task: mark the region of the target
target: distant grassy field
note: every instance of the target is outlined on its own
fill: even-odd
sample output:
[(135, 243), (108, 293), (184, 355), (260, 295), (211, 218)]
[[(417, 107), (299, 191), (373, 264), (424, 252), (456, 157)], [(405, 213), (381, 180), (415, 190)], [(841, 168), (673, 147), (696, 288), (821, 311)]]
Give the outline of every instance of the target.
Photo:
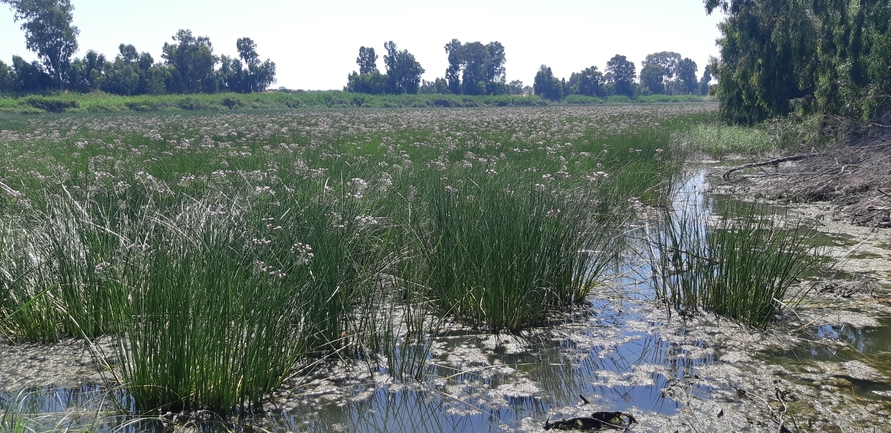
[[(385, 360), (392, 375), (419, 376), (433, 330), (432, 315), (486, 330), (517, 330), (544, 323), (548, 312), (584, 301), (622, 245), (622, 232), (635, 203), (656, 204), (666, 201), (666, 182), (676, 176), (684, 160), (677, 146), (695, 126), (715, 121), (713, 104), (528, 107), (464, 109), (197, 111), (166, 113), (88, 113), (87, 97), (71, 113), (30, 116), (0, 114), (0, 332), (14, 341), (54, 341), (64, 335), (87, 338), (110, 334), (118, 337), (117, 368), (111, 370), (140, 408), (209, 409), (219, 411), (256, 406), (299, 364), (315, 353), (333, 352)], [(257, 95), (256, 103), (292, 95)], [(408, 347), (421, 352), (406, 357)]]
[(389, 108), (462, 107), (487, 107), (536, 106), (570, 104), (614, 104), (631, 103), (702, 102), (708, 98), (693, 96), (673, 96), (665, 95), (643, 96), (634, 101), (625, 97), (596, 98), (573, 95), (558, 103), (550, 102), (533, 95), (529, 96), (504, 95), (500, 96), (476, 96), (431, 94), (399, 95), (375, 95), (359, 94), (340, 91), (306, 91), (284, 92), (273, 91), (262, 93), (245, 94), (233, 93), (216, 94), (119, 96), (98, 92), (86, 94), (68, 93), (49, 95), (0, 96), (0, 112), (27, 114), (70, 112), (177, 111), (215, 110), (219, 111), (263, 109), (324, 108), (351, 108), (366, 107)]

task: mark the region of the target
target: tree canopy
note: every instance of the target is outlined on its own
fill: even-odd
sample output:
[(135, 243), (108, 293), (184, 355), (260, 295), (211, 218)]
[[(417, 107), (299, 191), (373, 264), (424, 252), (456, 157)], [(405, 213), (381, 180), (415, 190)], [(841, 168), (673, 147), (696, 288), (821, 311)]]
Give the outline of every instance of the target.
[(560, 100), (564, 95), (564, 90), (561, 81), (555, 77), (550, 67), (542, 64), (535, 77), (533, 87), (534, 92), (542, 98), (552, 100)]
[(756, 123), (771, 117), (784, 115), (796, 109), (804, 113), (823, 113), (865, 119), (874, 118), (889, 108), (891, 86), (891, 2), (875, 0), (773, 0), (765, 3), (746, 0), (705, 0), (706, 12), (721, 10), (728, 16), (719, 26), (722, 36), (718, 41), (721, 47), (719, 59), (713, 63), (710, 72), (718, 77), (717, 95), (721, 103), (721, 116), (728, 121), (746, 124)]
[(26, 47), (37, 54), (47, 72), (56, 85), (60, 85), (65, 81), (71, 62), (71, 58), (78, 49), (77, 38), (79, 32), (78, 28), (72, 25), (74, 7), (69, 0), (0, 0), (0, 3), (7, 3), (14, 12), (14, 20), (23, 21), (21, 28), (25, 33)]
[(362, 46), (360, 49), (356, 62), (360, 68), (359, 74), (369, 74), (378, 69), (376, 64), (378, 57), (373, 48)]
[(393, 41), (389, 41), (384, 44), (387, 53), (384, 57), (388, 80), (388, 92), (394, 94), (411, 93), (413, 94), (418, 93), (421, 82), (421, 76), (425, 71), (417, 61), (414, 56), (406, 50), (399, 51)]
[(634, 97), (634, 80), (636, 76), (636, 68), (633, 62), (628, 61), (626, 56), (617, 54), (608, 61), (606, 69), (607, 73), (606, 80), (614, 85), (614, 92), (619, 95), (624, 95), (630, 97)]
[(451, 93), (474, 95), (506, 93), (504, 64), (506, 60), (504, 46), (499, 42), (495, 41), (484, 45), (480, 42), (471, 42), (462, 44), (458, 39), (454, 39), (445, 45), (445, 50), (448, 55), (449, 66), (445, 75)]

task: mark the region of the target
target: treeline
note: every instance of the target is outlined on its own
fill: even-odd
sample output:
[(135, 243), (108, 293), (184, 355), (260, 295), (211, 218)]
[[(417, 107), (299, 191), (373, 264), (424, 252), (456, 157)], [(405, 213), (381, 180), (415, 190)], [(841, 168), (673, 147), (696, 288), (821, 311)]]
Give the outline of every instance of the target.
[(190, 30), (179, 30), (173, 37), (173, 43), (164, 43), (161, 63), (146, 52), (139, 53), (133, 45), (120, 44), (118, 53), (112, 61), (90, 49), (82, 58), (72, 58), (78, 47), (77, 38), (79, 31), (72, 23), (73, 6), (69, 0), (0, 0), (10, 6), (25, 35), (27, 47), (38, 55), (39, 61), (28, 62), (19, 56), (13, 56), (11, 66), (0, 60), (0, 92), (29, 93), (41, 93), (52, 90), (67, 90), (85, 93), (96, 90), (119, 95), (204, 93), (229, 92), (247, 93), (264, 90), (275, 82), (276, 66), (271, 60), (260, 61), (254, 41), (249, 38), (239, 38), (236, 44), (238, 57), (216, 56), (209, 38), (194, 36)]
[(568, 80), (555, 78), (550, 67), (542, 65), (531, 88), (518, 79), (507, 83), (505, 76), (505, 49), (498, 40), (484, 45), (480, 42), (461, 43), (458, 39), (454, 39), (444, 46), (449, 63), (444, 77), (429, 81), (422, 80), (421, 76), (425, 71), (410, 52), (398, 50), (392, 41), (383, 44), (388, 53), (384, 57), (386, 72), (382, 74), (376, 64), (378, 57), (374, 48), (361, 46), (356, 62), (360, 70), (351, 72), (344, 90), (357, 93), (378, 94), (399, 94), (406, 93), (472, 95), (523, 95), (534, 94), (548, 100), (557, 101), (572, 95), (596, 97), (625, 96), (632, 98), (643, 95), (707, 95), (711, 78), (710, 67), (706, 67), (703, 77), (697, 78), (698, 67), (695, 62), (674, 52), (662, 52), (651, 54), (643, 61), (639, 83), (634, 64), (621, 55), (614, 56), (607, 64), (606, 73), (601, 73), (595, 65), (573, 74)]
[(721, 115), (727, 121), (743, 124), (754, 124), (772, 117), (783, 116), (795, 111), (805, 114), (817, 113), (866, 120), (874, 120), (891, 109), (891, 4), (886, 0), (781, 0), (761, 1), (739, 0), (705, 0), (708, 14), (720, 8), (728, 17), (719, 27), (722, 34), (720, 58), (713, 69), (718, 79), (717, 96), (721, 104)]
[(556, 78), (549, 67), (542, 65), (535, 77), (533, 88), (534, 93), (546, 99), (556, 100), (573, 95), (604, 97), (617, 95), (632, 98), (653, 95), (708, 95), (710, 83), (712, 78), (709, 65), (707, 65), (701, 78), (697, 78), (698, 65), (693, 61), (674, 52), (660, 52), (647, 55), (643, 63), (638, 82), (635, 64), (622, 55), (616, 55), (608, 61), (605, 72), (601, 72), (595, 65), (570, 75), (570, 80)]

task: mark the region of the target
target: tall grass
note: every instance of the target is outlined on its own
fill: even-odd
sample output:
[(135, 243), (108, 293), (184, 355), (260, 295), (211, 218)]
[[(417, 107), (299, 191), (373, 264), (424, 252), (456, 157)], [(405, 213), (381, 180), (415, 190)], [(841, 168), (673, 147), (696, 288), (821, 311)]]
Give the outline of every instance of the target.
[(424, 255), (429, 273), (426, 278), (432, 296), (444, 311), (469, 324), (495, 329), (517, 330), (541, 322), (549, 308), (583, 301), (595, 282), (601, 277), (600, 272), (615, 253), (608, 224), (596, 225), (591, 205), (595, 201), (588, 195), (571, 196), (568, 191), (547, 190), (543, 184), (505, 182), (494, 174), (468, 178), (435, 178), (427, 186), (431, 227)]
[(622, 242), (617, 237), (633, 197), (650, 204), (665, 202), (660, 178), (680, 167), (671, 149), (672, 134), (713, 115), (707, 109), (682, 105), (670, 107), (552, 107), (544, 109), (431, 110), (334, 110), (267, 113), (54, 115), (37, 118), (0, 116), (0, 132), (6, 141), (0, 149), (0, 270), (0, 330), (14, 340), (53, 341), (64, 336), (87, 337), (110, 333), (119, 342), (108, 363), (139, 409), (257, 409), (283, 378), (314, 357), (335, 354), (376, 363), (400, 381), (422, 377), (438, 329), (453, 318), (478, 328), (515, 330), (544, 322), (549, 310), (585, 300)]
[(128, 270), (126, 280), (130, 294), (120, 309), (119, 350), (121, 378), (140, 408), (205, 409), (225, 412), (237, 406), (247, 409), (256, 408), (264, 396), (278, 386), (307, 348), (301, 334), (314, 331), (313, 324), (302, 321), (301, 312), (310, 308), (300, 296), (310, 288), (299, 269), (304, 266), (299, 252), (291, 260), (267, 264), (254, 234), (237, 221), (238, 214), (216, 215), (200, 205), (187, 207), (172, 220), (159, 219)]
[(825, 146), (833, 139), (819, 133), (821, 120), (818, 116), (792, 117), (784, 119), (773, 119), (753, 127), (746, 127), (722, 124), (717, 122), (696, 125), (683, 132), (682, 141), (687, 144), (689, 149), (704, 153), (715, 158), (731, 155), (756, 156), (779, 152), (789, 152), (802, 151), (803, 146)]
[(701, 308), (755, 327), (765, 327), (774, 321), (784, 304), (796, 304), (803, 292), (790, 292), (801, 274), (815, 263), (817, 255), (810, 245), (815, 232), (802, 221), (758, 203), (730, 204), (715, 216), (703, 205), (688, 203), (679, 210), (667, 209), (662, 212), (662, 218), (650, 232), (651, 247), (650, 254), (653, 286), (660, 297), (681, 314), (692, 313)]

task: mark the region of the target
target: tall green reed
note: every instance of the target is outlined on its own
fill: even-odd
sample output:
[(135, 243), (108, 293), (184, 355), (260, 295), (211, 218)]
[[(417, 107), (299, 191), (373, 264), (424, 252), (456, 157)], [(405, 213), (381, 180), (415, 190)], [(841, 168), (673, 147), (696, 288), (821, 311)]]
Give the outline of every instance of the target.
[(130, 293), (119, 309), (119, 338), (120, 379), (141, 410), (159, 407), (173, 410), (202, 409), (224, 412), (234, 408), (255, 409), (268, 393), (277, 387), (308, 348), (301, 334), (312, 331), (314, 324), (303, 321), (302, 311), (310, 309), (302, 296), (308, 289), (305, 267), (309, 252), (305, 250), (278, 256), (274, 262), (265, 255), (269, 244), (241, 221), (242, 211), (236, 206), (215, 210), (199, 202), (183, 206), (180, 213), (171, 218), (157, 217), (143, 243), (135, 247), (139, 252), (125, 272), (124, 279)]
[(810, 245), (815, 231), (801, 220), (760, 203), (730, 203), (715, 215), (701, 203), (687, 202), (678, 209), (663, 209), (660, 220), (652, 227), (649, 235), (651, 246), (649, 255), (652, 271), (652, 281), (658, 295), (676, 310), (684, 314), (703, 309), (725, 316), (754, 327), (765, 327), (776, 320), (783, 305), (795, 305), (805, 291), (791, 292), (801, 274), (817, 262), (817, 253)]
[(489, 173), (475, 176), (447, 178), (435, 177), (424, 185), (430, 221), (429, 237), (423, 247), (428, 273), (423, 283), (430, 288), (430, 296), (438, 302), (441, 310), (471, 325), (495, 329), (517, 330), (542, 322), (549, 308), (583, 301), (608, 261), (614, 257), (609, 224), (596, 224), (590, 204), (595, 200), (579, 190), (567, 191), (549, 190), (545, 185), (521, 181), (510, 182)]

